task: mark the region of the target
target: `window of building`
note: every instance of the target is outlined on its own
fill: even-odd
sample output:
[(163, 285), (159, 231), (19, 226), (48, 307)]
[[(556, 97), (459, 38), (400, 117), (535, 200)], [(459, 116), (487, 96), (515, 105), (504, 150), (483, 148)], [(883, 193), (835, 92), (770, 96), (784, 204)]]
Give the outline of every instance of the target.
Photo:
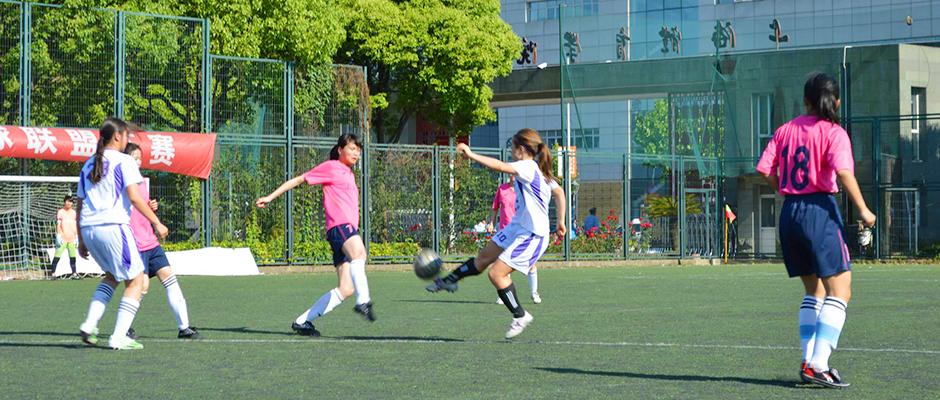
[[(599, 148), (600, 144), (600, 133), (598, 128), (587, 128), (583, 129), (573, 129), (571, 133), (571, 143), (578, 149), (590, 150)], [(564, 146), (564, 130), (543, 130), (539, 132), (542, 137), (544, 143), (550, 148), (557, 146)]]
[[(548, 20), (554, 20), (559, 18), (559, 6), (562, 0), (532, 0), (526, 2), (526, 22), (530, 22)], [(598, 15), (598, 6), (599, 0), (569, 0), (564, 2), (566, 5), (566, 17), (594, 16)]]
[(754, 94), (752, 97), (751, 108), (752, 124), (752, 135), (756, 140), (757, 147), (755, 153), (758, 157), (762, 153), (774, 134), (772, 113), (773, 109), (772, 101), (773, 97), (769, 92), (764, 94)]
[(760, 211), (761, 215), (760, 222), (762, 228), (771, 228), (776, 227), (776, 213), (775, 209), (776, 205), (776, 201), (774, 197), (766, 196), (762, 196), (760, 199)]
[(926, 113), (926, 88), (918, 87), (911, 87), (911, 109), (910, 113), (912, 117), (911, 124), (911, 132), (912, 156), (914, 161), (921, 161), (920, 144), (920, 140), (921, 134), (926, 127), (924, 118), (917, 117)]

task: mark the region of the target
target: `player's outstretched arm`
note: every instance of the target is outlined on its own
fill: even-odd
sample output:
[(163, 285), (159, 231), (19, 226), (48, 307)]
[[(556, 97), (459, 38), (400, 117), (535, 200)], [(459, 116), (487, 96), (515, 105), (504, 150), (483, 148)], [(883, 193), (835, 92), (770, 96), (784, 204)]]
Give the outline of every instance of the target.
[(850, 199), (859, 211), (863, 223), (869, 227), (873, 227), (876, 221), (876, 216), (869, 210), (861, 193), (856, 179), (853, 172), (851, 170), (845, 169), (837, 172), (839, 180), (843, 186)]
[(78, 234), (78, 255), (84, 259), (89, 259), (89, 253), (84, 243), (81, 232), (81, 212), (83, 200), (79, 199), (75, 202), (76, 220), (76, 231)]
[(562, 236), (563, 238), (566, 233), (566, 227), (565, 223), (566, 219), (566, 200), (564, 191), (559, 187), (555, 187), (552, 191), (553, 198), (556, 206), (556, 218), (557, 222), (556, 227), (556, 233)]
[(298, 175), (298, 176), (287, 181), (282, 184), (278, 188), (268, 195), (257, 199), (255, 203), (256, 207), (260, 208), (264, 208), (267, 204), (271, 202), (282, 194), (290, 190), (304, 182), (304, 175)]
[(463, 143), (459, 143), (456, 148), (457, 151), (464, 154), (464, 156), (488, 168), (496, 171), (515, 175), (516, 173), (515, 169), (509, 164), (495, 158), (485, 156), (472, 152), (469, 146)]

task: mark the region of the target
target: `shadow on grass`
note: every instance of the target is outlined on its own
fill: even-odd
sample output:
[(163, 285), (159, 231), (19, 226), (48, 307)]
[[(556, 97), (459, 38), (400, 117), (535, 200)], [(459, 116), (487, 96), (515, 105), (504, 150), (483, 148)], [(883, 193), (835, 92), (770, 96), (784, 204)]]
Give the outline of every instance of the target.
[(63, 332), (53, 332), (49, 331), (45, 332), (39, 331), (0, 331), (0, 337), (7, 335), (20, 335), (43, 336), (54, 336), (79, 337), (77, 329), (75, 332), (71, 332), (67, 333)]
[(810, 388), (815, 386), (801, 385), (794, 381), (748, 378), (736, 377), (723, 377), (692, 375), (644, 374), (646, 373), (583, 370), (571, 368), (548, 368), (536, 367), (533, 369), (544, 371), (563, 374), (575, 374), (646, 379), (673, 381), (700, 382), (732, 382), (756, 385), (771, 386), (787, 388)]
[(263, 334), (267, 335), (290, 336), (296, 336), (297, 334), (288, 329), (281, 331), (273, 331), (253, 329), (246, 327), (215, 328), (211, 327), (205, 327), (199, 326), (198, 331), (223, 332), (251, 334)]
[(94, 349), (111, 350), (104, 347), (93, 347), (80, 343), (69, 344), (71, 343), (52, 343), (30, 342), (0, 342), (0, 348), (9, 347), (38, 348), (54, 348), (77, 349)]
[(334, 339), (356, 341), (381, 341), (422, 342), (462, 342), (465, 340), (451, 338), (419, 336), (338, 336), (332, 338)]
[(490, 302), (475, 300), (477, 301), (465, 300), (418, 300), (411, 299), (407, 300), (394, 300), (398, 302), (419, 303), (443, 303), (466, 304), (498, 304), (494, 301)]

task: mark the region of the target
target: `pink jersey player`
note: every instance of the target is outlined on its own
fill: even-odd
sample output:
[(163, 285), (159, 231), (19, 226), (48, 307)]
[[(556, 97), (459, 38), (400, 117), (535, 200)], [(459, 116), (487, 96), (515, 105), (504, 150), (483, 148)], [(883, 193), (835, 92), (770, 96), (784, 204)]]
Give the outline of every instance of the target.
[(843, 170), (854, 172), (854, 162), (851, 145), (846, 131), (836, 123), (822, 119), (813, 115), (803, 115), (788, 122), (779, 128), (763, 153), (757, 166), (757, 171), (766, 175), (776, 175), (778, 179), (778, 188), (781, 194), (790, 195), (817, 193), (838, 193), (836, 181), (838, 171)]

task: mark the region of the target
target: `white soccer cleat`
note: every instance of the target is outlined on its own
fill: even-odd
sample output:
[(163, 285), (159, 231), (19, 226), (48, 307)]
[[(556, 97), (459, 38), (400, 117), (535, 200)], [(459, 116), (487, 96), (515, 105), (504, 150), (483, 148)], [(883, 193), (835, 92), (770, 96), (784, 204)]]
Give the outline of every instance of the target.
[(533, 291), (532, 296), (533, 303), (538, 304), (539, 304), (543, 301), (542, 300), (540, 296), (539, 293)]
[(510, 339), (515, 337), (522, 333), (527, 326), (533, 321), (534, 317), (529, 313), (525, 312), (524, 316), (519, 318), (513, 318), (508, 331), (505, 336), (506, 339)]
[(116, 350), (139, 350), (143, 349), (143, 345), (138, 342), (137, 341), (126, 336), (119, 337), (111, 336), (109, 340), (109, 347)]

